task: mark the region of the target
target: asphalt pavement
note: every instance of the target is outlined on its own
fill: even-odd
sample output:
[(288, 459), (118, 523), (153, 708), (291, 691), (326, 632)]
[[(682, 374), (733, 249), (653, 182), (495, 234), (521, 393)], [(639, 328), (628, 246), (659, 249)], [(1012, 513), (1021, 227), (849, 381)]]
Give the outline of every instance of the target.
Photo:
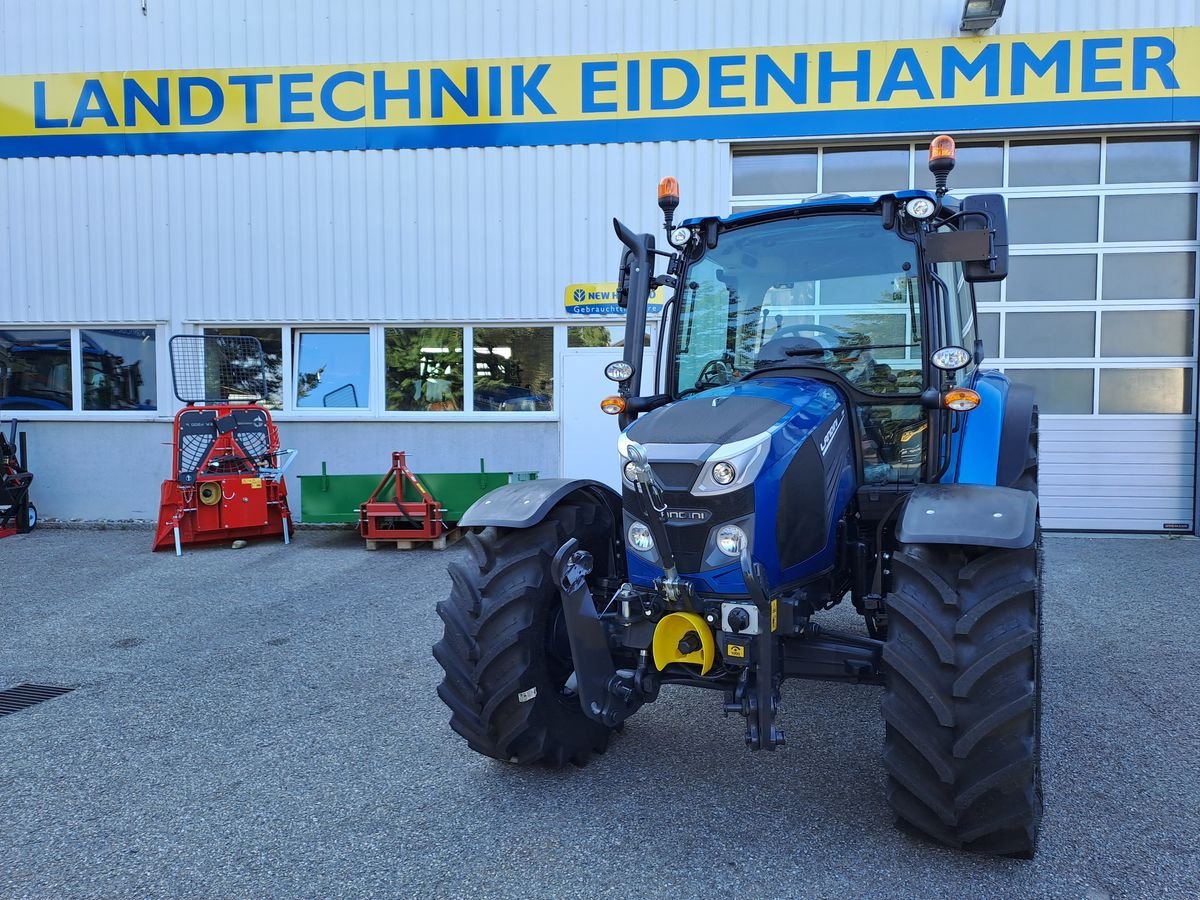
[[(793, 682), (785, 686), (781, 719), (789, 745), (775, 754), (745, 751), (740, 717), (722, 718), (719, 694), (673, 689), (632, 718), (606, 754), (580, 770), (521, 769), (477, 756), (451, 730), (435, 691), (441, 674), (429, 651), (441, 631), (433, 606), (449, 590), (445, 564), (466, 551), (367, 552), (350, 531), (301, 531), (290, 548), (276, 542), (153, 555), (149, 530), (45, 530), (0, 541), (0, 688), (28, 682), (79, 686), (74, 692), (0, 719), (0, 897), (615, 897), (948, 897), (1194, 897), (1200, 895), (1200, 750), (1196, 586), (1200, 581), (1200, 543), (1193, 539), (1048, 536), (1046, 553), (1044, 759), (1046, 810), (1039, 853), (1034, 861), (982, 858), (944, 849), (895, 831), (884, 800), (878, 688)], [(856, 627), (841, 608), (827, 615), (828, 625)]]

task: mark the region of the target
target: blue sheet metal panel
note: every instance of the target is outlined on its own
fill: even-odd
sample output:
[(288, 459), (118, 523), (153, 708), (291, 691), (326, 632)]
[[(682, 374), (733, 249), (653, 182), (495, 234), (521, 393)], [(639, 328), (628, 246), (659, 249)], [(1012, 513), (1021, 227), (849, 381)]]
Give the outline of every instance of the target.
[(981, 396), (979, 408), (961, 415), (964, 424), (953, 445), (956, 462), (942, 481), (968, 484), (995, 485), (1005, 405), (1010, 380), (1000, 372), (989, 371), (978, 373), (973, 387)]

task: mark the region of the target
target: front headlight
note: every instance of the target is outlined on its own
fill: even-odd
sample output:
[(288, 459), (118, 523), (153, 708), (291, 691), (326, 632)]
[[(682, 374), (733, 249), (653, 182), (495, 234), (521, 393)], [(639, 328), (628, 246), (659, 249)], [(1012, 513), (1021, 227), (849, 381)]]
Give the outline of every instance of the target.
[(724, 525), (719, 529), (716, 540), (716, 546), (721, 553), (734, 558), (739, 557), (743, 549), (747, 544), (746, 534), (741, 528), (735, 525)]
[(743, 440), (730, 443), (717, 448), (708, 458), (717, 462), (704, 465), (692, 491), (694, 495), (707, 496), (729, 493), (750, 483), (758, 474), (766, 460), (770, 446), (771, 432), (767, 431)]
[(627, 536), (629, 544), (637, 550), (644, 553), (651, 551), (654, 547), (654, 539), (648, 526), (638, 521), (633, 521), (628, 528)]
[(718, 484), (723, 486), (731, 484), (735, 479), (737, 473), (735, 467), (728, 462), (723, 461), (715, 463), (712, 470), (713, 478)]

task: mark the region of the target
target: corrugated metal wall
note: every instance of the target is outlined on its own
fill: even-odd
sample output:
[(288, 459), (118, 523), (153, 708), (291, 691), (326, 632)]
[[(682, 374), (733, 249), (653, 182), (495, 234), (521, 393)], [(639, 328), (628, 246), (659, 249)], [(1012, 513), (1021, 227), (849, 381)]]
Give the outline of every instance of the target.
[(644, 231), (656, 228), (656, 183), (663, 174), (685, 171), (691, 209), (724, 209), (728, 202), (727, 151), (711, 142), (557, 147), (37, 159), (0, 161), (0, 208), (10, 232), (0, 251), (0, 318), (14, 322), (273, 321), (285, 322), (546, 319), (560, 316), (566, 284), (614, 278), (619, 248), (609, 223), (615, 214)]
[[(569, 147), (18, 160), (0, 160), (0, 321), (61, 323), (231, 321), (386, 321), (561, 318), (563, 286), (574, 281), (611, 280), (618, 248), (607, 221), (617, 214), (639, 229), (655, 229), (654, 187), (661, 174), (678, 174), (685, 192), (683, 212), (727, 209), (728, 151), (714, 142)], [(716, 0), (595, 2), (560, 0), (490, 3), (459, 0), (327, 2), (280, 0), (145, 0), (101, 0), (34, 3), (0, 0), (0, 74), (127, 69), (281, 65), (596, 53), (660, 49), (930, 38), (957, 34), (962, 0), (810, 2)], [(1194, 0), (1035, 3), (1012, 0), (998, 28), (1001, 33), (1200, 24), (1200, 10)]]

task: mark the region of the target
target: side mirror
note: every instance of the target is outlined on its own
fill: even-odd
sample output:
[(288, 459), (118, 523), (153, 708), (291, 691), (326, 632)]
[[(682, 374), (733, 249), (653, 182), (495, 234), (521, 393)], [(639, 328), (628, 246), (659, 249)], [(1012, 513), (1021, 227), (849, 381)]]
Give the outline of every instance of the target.
[(1000, 282), (1008, 275), (1009, 262), (1006, 206), (1004, 196), (997, 194), (982, 194), (965, 197), (961, 217), (961, 229), (987, 231), (990, 224), (992, 260), (968, 260), (964, 262), (964, 277), (969, 283)]
[(926, 233), (924, 240), (926, 261), (931, 263), (948, 262), (963, 262), (965, 280), (972, 283), (1001, 281), (1008, 275), (1008, 242), (1006, 209), (1003, 196), (997, 194), (969, 195), (956, 215), (958, 230)]

